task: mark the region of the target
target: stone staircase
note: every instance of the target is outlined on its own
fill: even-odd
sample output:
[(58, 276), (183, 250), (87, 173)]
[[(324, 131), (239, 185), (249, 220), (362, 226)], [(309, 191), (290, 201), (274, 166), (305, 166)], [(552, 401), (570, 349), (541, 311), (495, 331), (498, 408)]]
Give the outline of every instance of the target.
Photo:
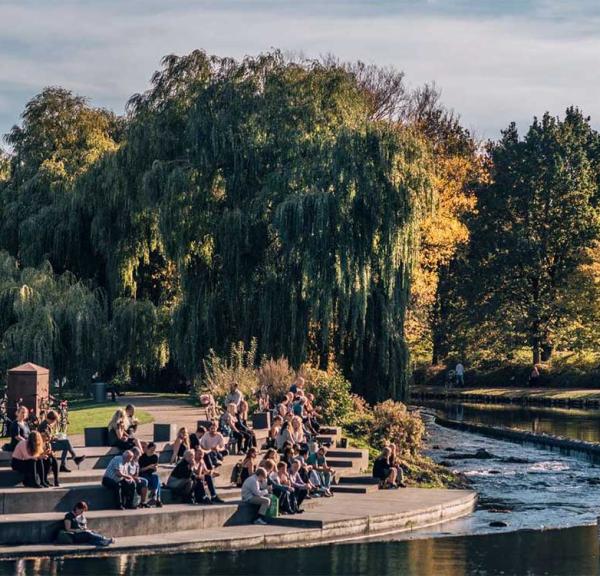
[[(167, 505), (161, 508), (115, 511), (112, 494), (100, 485), (104, 470), (110, 461), (119, 452), (116, 448), (75, 446), (76, 453), (87, 456), (78, 470), (69, 459), (68, 464), (73, 472), (60, 474), (61, 487), (42, 489), (25, 488), (20, 483), (20, 476), (10, 469), (10, 453), (0, 452), (0, 546), (48, 544), (54, 541), (65, 513), (81, 500), (88, 502), (90, 509), (88, 516), (90, 528), (119, 538), (182, 532), (201, 529), (215, 529), (249, 523), (254, 518), (255, 508), (241, 503), (239, 488), (231, 485), (229, 480), (234, 466), (243, 456), (231, 455), (225, 458), (215, 482), (219, 494), (226, 503), (206, 506), (193, 506), (176, 502), (168, 489), (163, 489), (163, 502)], [(340, 427), (323, 427), (318, 441), (331, 445), (327, 455), (329, 465), (337, 469), (337, 484), (331, 489), (337, 493), (364, 494), (378, 488), (370, 478), (363, 475), (368, 467), (368, 454), (366, 450), (339, 447), (344, 443)], [(170, 474), (171, 446), (167, 443), (157, 443), (159, 454), (159, 473), (164, 483)], [(307, 512), (319, 503), (320, 498), (304, 501)], [(278, 518), (275, 523), (288, 524), (301, 516)], [(259, 445), (265, 440), (266, 430), (256, 430)]]

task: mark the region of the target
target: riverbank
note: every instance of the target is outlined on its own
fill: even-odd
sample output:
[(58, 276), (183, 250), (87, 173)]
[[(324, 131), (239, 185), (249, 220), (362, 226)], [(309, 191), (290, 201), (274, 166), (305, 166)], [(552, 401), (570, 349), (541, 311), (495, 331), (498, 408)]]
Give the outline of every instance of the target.
[[(467, 490), (446, 490), (407, 488), (399, 490), (375, 491), (365, 495), (347, 494), (338, 494), (332, 499), (324, 499), (298, 517), (284, 517), (277, 519), (278, 524), (263, 526), (250, 525), (201, 527), (194, 530), (119, 538), (110, 548), (100, 550), (91, 546), (62, 546), (50, 545), (6, 546), (0, 547), (0, 559), (41, 557), (46, 556), (75, 557), (89, 555), (97, 556), (116, 555), (125, 553), (150, 554), (186, 551), (216, 551), (295, 547), (347, 541), (373, 536), (414, 530), (459, 518), (471, 514), (475, 508), (477, 499), (476, 492)], [(126, 520), (127, 516), (140, 511), (126, 511), (118, 513)]]
[(600, 408), (600, 389), (563, 388), (497, 387), (479, 387), (453, 388), (447, 389), (442, 386), (414, 386), (410, 392), (411, 401), (415, 402), (421, 399), (448, 400), (456, 400), (466, 402), (512, 403), (529, 404), (545, 406), (574, 407), (579, 408)]
[[(112, 497), (100, 484), (102, 473), (116, 451), (108, 447), (85, 448), (81, 435), (70, 436), (77, 453), (88, 455), (81, 468), (64, 477), (60, 487), (42, 491), (20, 487), (6, 458), (0, 458), (0, 502), (4, 503), (0, 532), (0, 558), (28, 558), (44, 556), (73, 557), (89, 555), (150, 554), (184, 551), (237, 550), (304, 546), (357, 539), (411, 530), (433, 525), (470, 514), (475, 508), (477, 496), (473, 490), (409, 488), (398, 490), (380, 490), (368, 473), (368, 450), (348, 447), (340, 428), (323, 426), (319, 439), (330, 445), (327, 462), (338, 471), (338, 484), (331, 487), (336, 497), (309, 500), (304, 503), (305, 514), (274, 518), (266, 527), (251, 525), (255, 511), (240, 501), (240, 489), (229, 482), (231, 472), (241, 456), (226, 455), (215, 482), (217, 490), (225, 502), (208, 506), (193, 506), (177, 503), (168, 489), (163, 491), (164, 508), (115, 511)], [(52, 543), (65, 512), (78, 500), (87, 500), (91, 506), (88, 515), (90, 528), (115, 537), (118, 541), (108, 549), (99, 550), (90, 546), (57, 546)], [(169, 423), (194, 429), (197, 421), (206, 418), (205, 411), (180, 399), (147, 394), (119, 399), (147, 412), (155, 423)], [(169, 443), (160, 443), (159, 473), (164, 482), (171, 471)], [(153, 438), (153, 423), (144, 423), (138, 427), (138, 438), (148, 441)], [(259, 446), (265, 441), (266, 430), (256, 429)]]

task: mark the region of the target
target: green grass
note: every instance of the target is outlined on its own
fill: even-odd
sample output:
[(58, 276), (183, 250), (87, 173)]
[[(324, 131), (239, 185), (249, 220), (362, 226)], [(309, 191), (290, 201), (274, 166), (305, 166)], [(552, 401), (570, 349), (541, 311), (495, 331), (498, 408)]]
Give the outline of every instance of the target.
[[(97, 404), (87, 401), (76, 401), (70, 404), (69, 409), (69, 420), (68, 435), (83, 434), (85, 427), (98, 427), (107, 426), (119, 404), (111, 403)], [(140, 424), (150, 423), (154, 420), (151, 414), (137, 408), (135, 414)]]

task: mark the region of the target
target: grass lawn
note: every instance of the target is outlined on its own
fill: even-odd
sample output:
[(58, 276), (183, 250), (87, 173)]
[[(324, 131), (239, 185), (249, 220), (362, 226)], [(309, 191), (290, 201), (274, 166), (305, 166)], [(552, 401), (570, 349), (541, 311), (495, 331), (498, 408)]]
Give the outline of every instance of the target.
[[(83, 434), (85, 427), (99, 427), (106, 426), (119, 405), (114, 403), (96, 404), (91, 401), (74, 401), (69, 404), (69, 420), (68, 435)], [(141, 424), (149, 423), (153, 421), (152, 414), (137, 408), (135, 414)]]

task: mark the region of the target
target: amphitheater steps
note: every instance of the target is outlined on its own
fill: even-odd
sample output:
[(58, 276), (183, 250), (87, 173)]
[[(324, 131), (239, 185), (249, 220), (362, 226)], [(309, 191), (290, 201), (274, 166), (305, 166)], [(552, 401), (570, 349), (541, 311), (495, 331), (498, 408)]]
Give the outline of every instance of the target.
[[(255, 507), (242, 505), (238, 502), (217, 505), (193, 506), (186, 504), (175, 504), (159, 509), (141, 509), (120, 511), (110, 510), (90, 511), (87, 515), (89, 521), (94, 530), (117, 537), (168, 533), (248, 523), (255, 517)], [(10, 545), (48, 543), (53, 542), (62, 524), (64, 513), (11, 514), (0, 522), (0, 545)]]

